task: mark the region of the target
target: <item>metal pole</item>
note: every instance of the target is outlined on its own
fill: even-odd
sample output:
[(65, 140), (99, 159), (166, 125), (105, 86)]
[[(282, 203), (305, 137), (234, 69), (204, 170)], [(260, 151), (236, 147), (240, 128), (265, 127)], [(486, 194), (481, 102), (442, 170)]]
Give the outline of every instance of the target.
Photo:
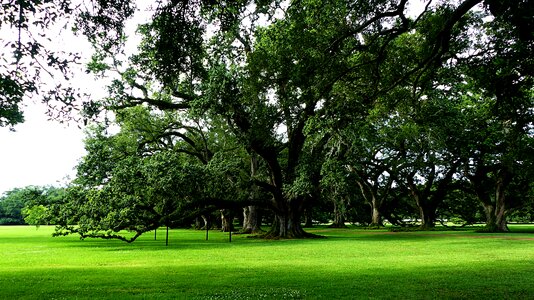
[(169, 228), (167, 225), (166, 230), (166, 246), (168, 246), (168, 240), (169, 232)]

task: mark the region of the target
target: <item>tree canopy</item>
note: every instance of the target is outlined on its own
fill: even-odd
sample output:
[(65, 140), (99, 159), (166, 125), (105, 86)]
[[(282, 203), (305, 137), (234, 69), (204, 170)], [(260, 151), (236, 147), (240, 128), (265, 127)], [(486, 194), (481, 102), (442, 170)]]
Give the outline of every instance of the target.
[[(66, 205), (62, 205), (59, 233), (78, 233), (85, 237), (121, 238), (130, 241), (145, 232), (163, 225), (172, 226), (215, 211), (241, 208), (258, 207), (273, 217), (267, 237), (308, 237), (300, 222), (317, 208), (332, 207), (340, 224), (365, 205), (370, 207), (358, 221), (381, 226), (384, 218), (395, 224), (404, 224), (406, 219), (420, 219), (422, 227), (431, 227), (451, 209), (456, 197), (481, 206), (489, 230), (506, 230), (506, 216), (521, 208), (532, 208), (533, 134), (532, 37), (533, 3), (494, 0), (424, 1), (421, 7), (408, 0), (341, 1), (331, 0), (275, 1), (211, 1), (205, 0), (157, 1), (146, 12), (151, 18), (136, 28), (142, 38), (134, 55), (124, 55), (126, 21), (136, 14), (136, 2), (127, 1), (91, 1), (92, 9), (80, 12), (78, 26), (93, 44), (94, 54), (87, 68), (99, 76), (113, 76), (107, 99), (95, 100), (91, 105), (113, 113), (118, 133), (109, 133), (110, 122), (92, 127), (86, 141), (87, 155), (81, 162)], [(117, 233), (125, 228), (136, 233), (130, 240)]]

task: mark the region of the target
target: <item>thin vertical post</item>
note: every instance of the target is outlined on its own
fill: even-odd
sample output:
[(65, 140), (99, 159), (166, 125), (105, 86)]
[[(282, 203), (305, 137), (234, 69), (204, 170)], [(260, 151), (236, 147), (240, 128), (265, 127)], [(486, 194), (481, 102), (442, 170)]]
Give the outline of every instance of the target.
[(169, 228), (167, 225), (166, 230), (166, 246), (168, 246), (168, 242), (169, 232)]
[(157, 228), (155, 228), (154, 233), (154, 240), (157, 240)]
[(232, 232), (233, 231), (229, 230), (229, 242), (232, 242)]

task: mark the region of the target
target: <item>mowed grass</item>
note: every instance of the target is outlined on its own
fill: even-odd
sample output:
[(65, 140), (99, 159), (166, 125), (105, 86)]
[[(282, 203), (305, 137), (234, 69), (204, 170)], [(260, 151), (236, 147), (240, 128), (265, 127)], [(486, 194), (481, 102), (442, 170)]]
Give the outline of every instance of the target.
[(232, 243), (228, 243), (228, 235), (210, 230), (210, 240), (205, 242), (205, 232), (190, 230), (171, 230), (170, 245), (165, 247), (164, 230), (158, 231), (158, 240), (154, 241), (154, 234), (148, 234), (132, 244), (111, 240), (80, 240), (75, 236), (51, 238), (53, 227), (0, 227), (0, 299), (7, 299), (534, 299), (534, 234), (528, 233), (529, 227), (514, 228), (524, 233), (498, 234), (483, 234), (470, 231), (437, 232), (395, 232), (355, 229), (335, 229), (317, 228), (309, 231), (326, 236), (327, 239), (267, 241), (234, 234)]

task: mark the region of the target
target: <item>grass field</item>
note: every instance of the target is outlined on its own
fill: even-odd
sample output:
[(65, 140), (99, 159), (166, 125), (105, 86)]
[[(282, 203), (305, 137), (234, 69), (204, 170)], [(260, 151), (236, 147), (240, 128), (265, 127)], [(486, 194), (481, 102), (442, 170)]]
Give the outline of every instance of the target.
[[(394, 232), (354, 229), (332, 229), (320, 228), (309, 231), (326, 236), (326, 239), (265, 241), (234, 235), (232, 243), (228, 242), (227, 234), (211, 231), (209, 241), (205, 241), (205, 232), (189, 230), (171, 230), (170, 245), (165, 247), (164, 231), (160, 229), (157, 242), (151, 233), (130, 245), (119, 241), (93, 240), (79, 240), (76, 236), (51, 238), (52, 227), (0, 227), (0, 299), (254, 299), (534, 299), (534, 233), (487, 234), (475, 233), (471, 231)], [(518, 231), (525, 231), (526, 227), (513, 227)]]

